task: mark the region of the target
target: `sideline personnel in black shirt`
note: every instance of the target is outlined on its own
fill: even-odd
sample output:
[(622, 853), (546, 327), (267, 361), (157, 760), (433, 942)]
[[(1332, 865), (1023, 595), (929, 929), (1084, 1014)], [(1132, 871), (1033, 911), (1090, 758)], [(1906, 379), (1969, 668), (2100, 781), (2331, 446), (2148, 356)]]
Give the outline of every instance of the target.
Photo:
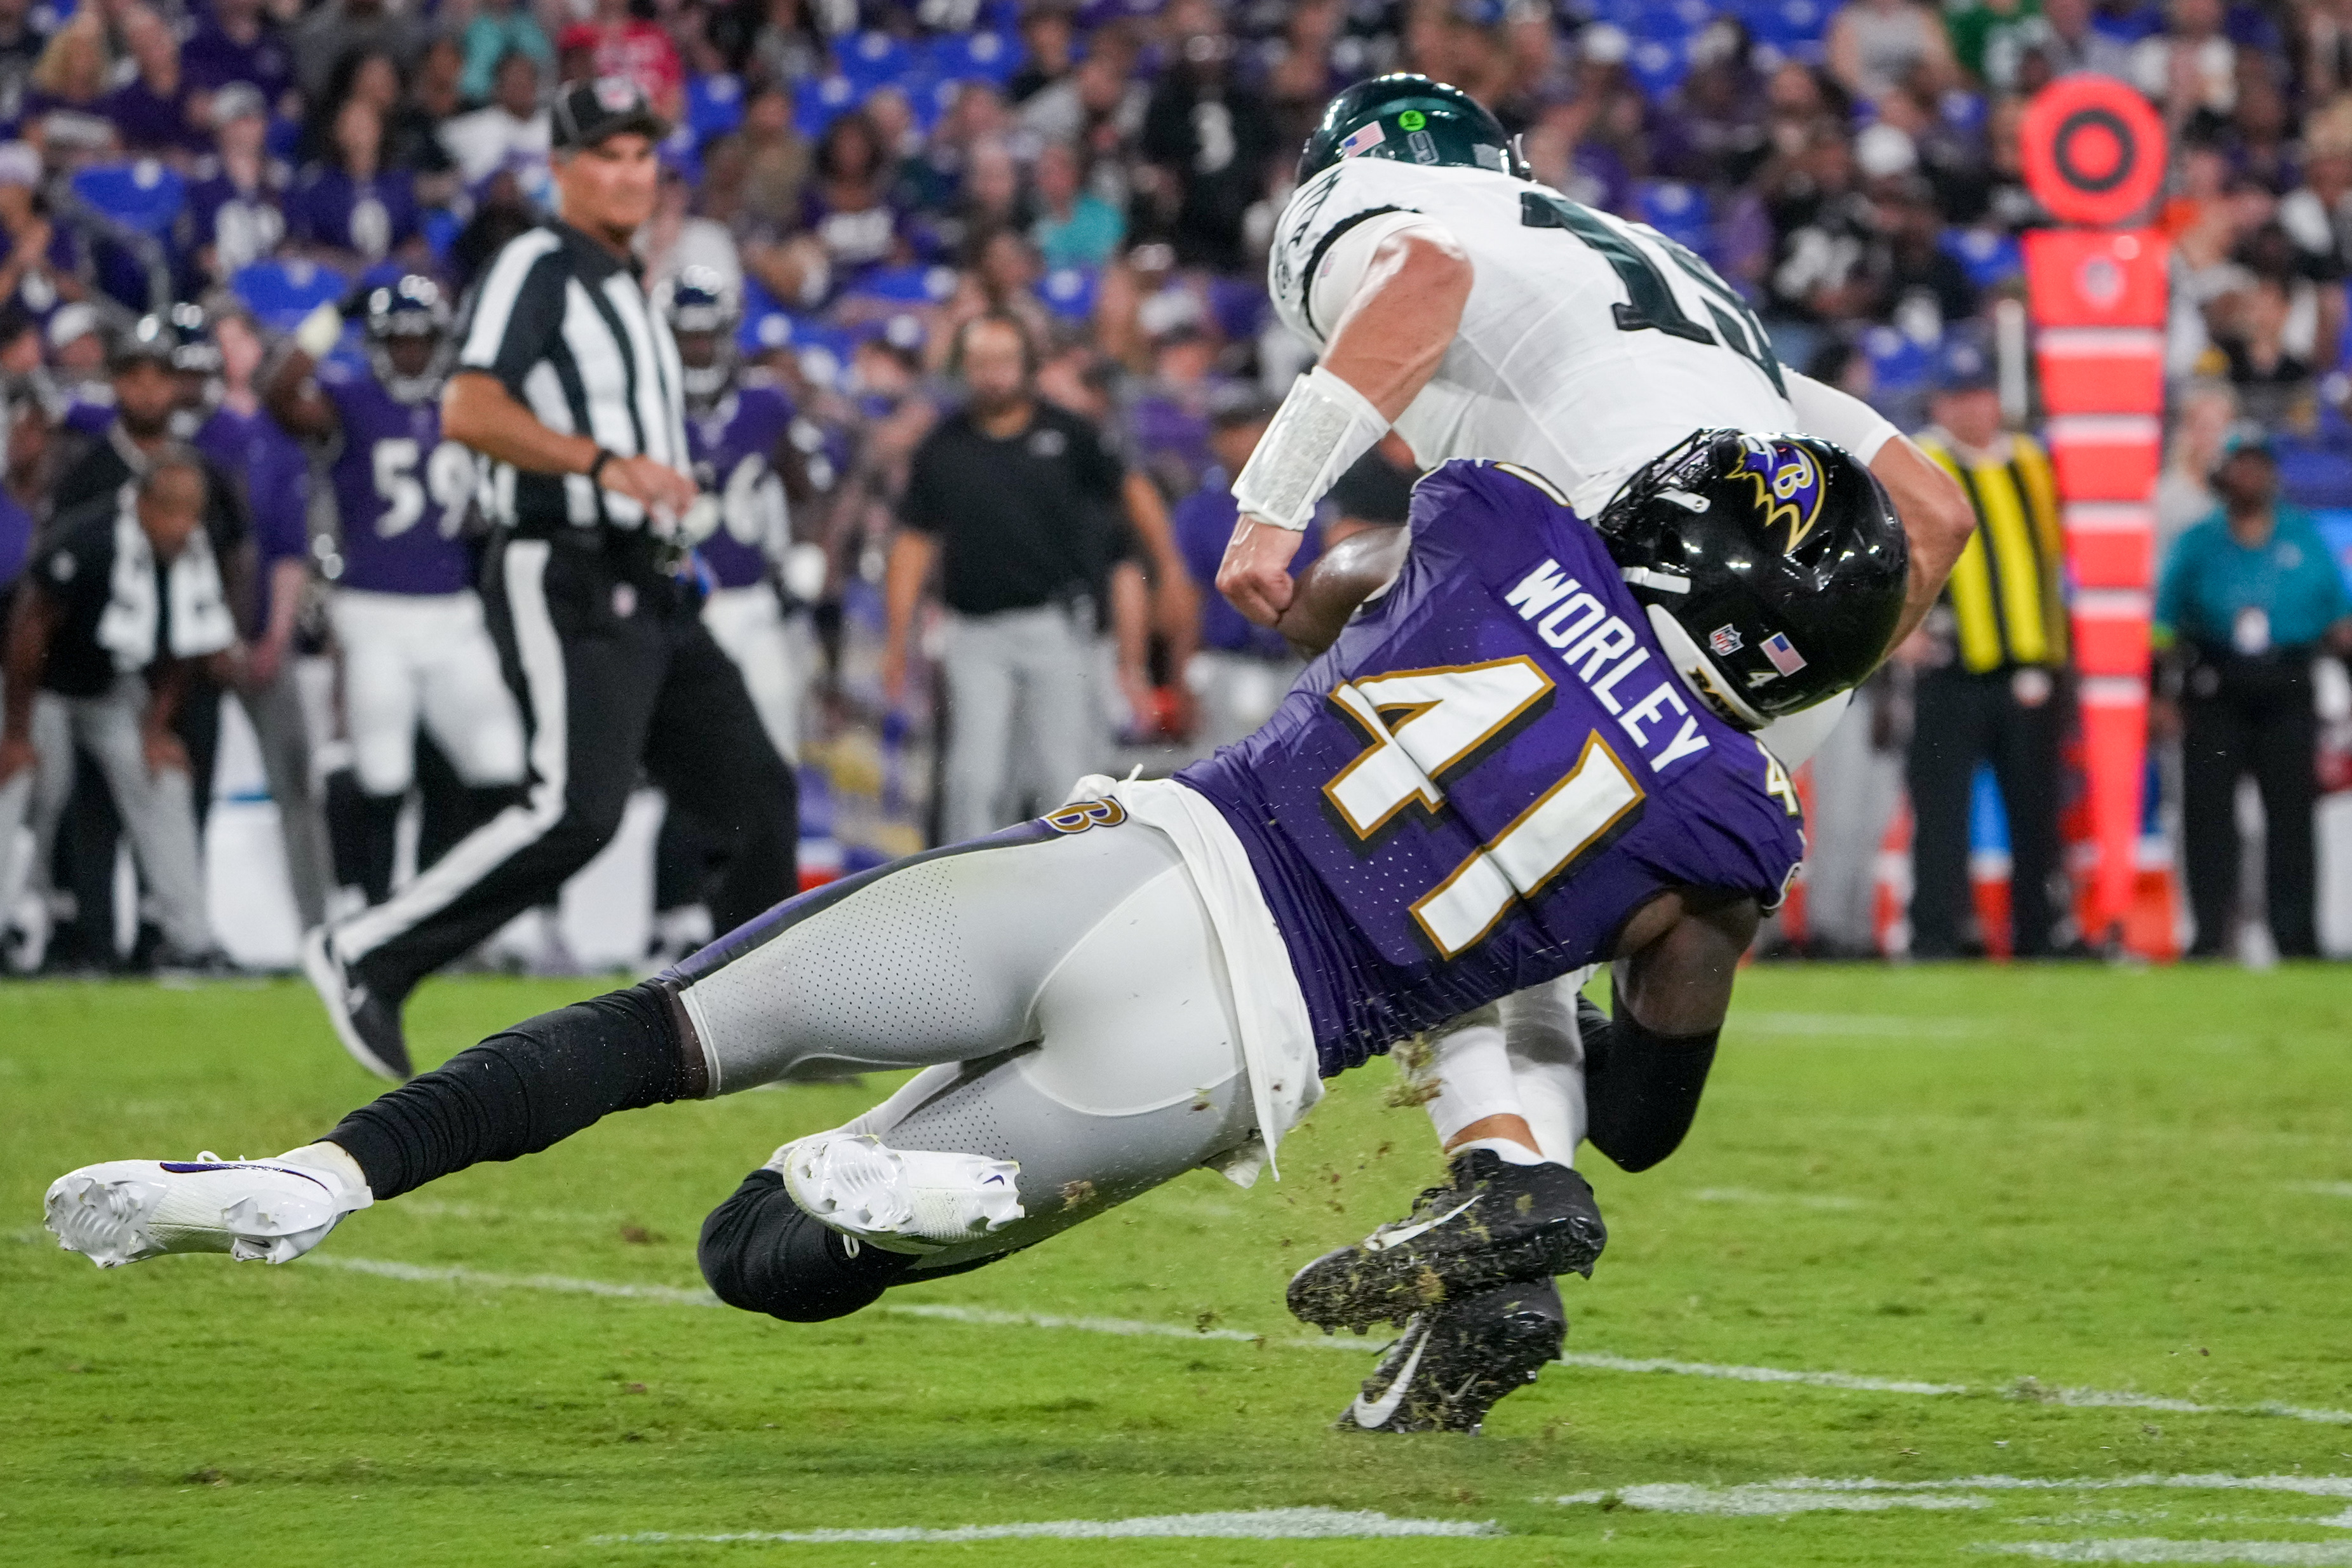
[[(908, 647), (924, 586), (936, 562), (950, 622), (942, 669), (949, 711), (940, 836), (948, 843), (982, 835), (1019, 817), (1018, 782), (1052, 794), (1103, 763), (1108, 747), (1094, 600), (1125, 548), (1118, 510), (1153, 565), (1158, 624), (1180, 673), (1198, 636), (1198, 601), (1158, 492), (1146, 476), (1125, 470), (1087, 421), (1036, 399), (1034, 348), (1017, 319), (992, 312), (966, 321), (957, 334), (953, 364), (970, 390), (968, 404), (926, 437), (914, 455), (886, 579), (885, 696), (895, 708), (904, 697)], [(1028, 778), (1012, 778), (1016, 732)]]

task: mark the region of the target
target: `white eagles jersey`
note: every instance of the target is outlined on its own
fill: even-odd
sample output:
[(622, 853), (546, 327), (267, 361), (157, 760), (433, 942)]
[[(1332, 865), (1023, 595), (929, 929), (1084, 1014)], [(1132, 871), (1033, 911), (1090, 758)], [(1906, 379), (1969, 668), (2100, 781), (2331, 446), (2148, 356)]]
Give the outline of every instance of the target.
[(1333, 246), (1360, 223), (1390, 213), (1423, 214), (1450, 230), (1472, 260), (1475, 275), (1458, 333), (1430, 382), (1393, 423), (1423, 468), (1463, 457), (1517, 462), (1559, 482), (1577, 513), (1594, 517), (1632, 472), (1700, 427), (1776, 432), (1801, 428), (1768, 338), (1739, 295), (1696, 255), (1654, 230), (1570, 202), (1548, 187), (1499, 172), (1460, 167), (1426, 168), (1383, 159), (1346, 159), (1297, 188), (1277, 223), (1269, 266), (1271, 297), (1283, 321), (1321, 350), (1332, 323), (1314, 319), (1313, 283), (1331, 267)]

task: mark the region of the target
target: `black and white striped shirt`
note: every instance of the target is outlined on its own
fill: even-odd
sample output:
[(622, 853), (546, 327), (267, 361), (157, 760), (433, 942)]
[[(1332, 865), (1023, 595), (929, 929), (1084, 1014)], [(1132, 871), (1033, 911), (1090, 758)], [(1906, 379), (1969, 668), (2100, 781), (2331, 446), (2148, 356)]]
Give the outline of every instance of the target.
[[(499, 253), (476, 290), (458, 359), (458, 370), (490, 372), (549, 429), (587, 434), (618, 455), (649, 455), (677, 470), (691, 471), (685, 433), (680, 361), (667, 322), (649, 307), (636, 267), (564, 223), (551, 221), (514, 238)], [(488, 466), (489, 517), (527, 536), (549, 537), (570, 528), (641, 528), (646, 519), (640, 503), (593, 485), (587, 476), (534, 474), (495, 461)]]

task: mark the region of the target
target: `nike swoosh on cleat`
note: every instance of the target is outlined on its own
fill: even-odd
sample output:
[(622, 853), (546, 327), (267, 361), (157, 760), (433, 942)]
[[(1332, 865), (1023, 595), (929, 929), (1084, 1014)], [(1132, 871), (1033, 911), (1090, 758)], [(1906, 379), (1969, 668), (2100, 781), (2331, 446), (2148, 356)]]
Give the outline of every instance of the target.
[(286, 1166), (250, 1162), (202, 1163), (194, 1162), (158, 1162), (159, 1168), (171, 1174), (195, 1174), (247, 1168), (269, 1171), (310, 1180), (323, 1190), (331, 1191), (325, 1183), (304, 1172)]
[(1454, 1210), (1431, 1219), (1384, 1233), (1377, 1233), (1361, 1244), (1366, 1251), (1380, 1251), (1388, 1249), (1410, 1240), (1462, 1214), (1476, 1203), (1477, 1197), (1474, 1196)]
[(1360, 1427), (1370, 1430), (1379, 1428), (1393, 1415), (1401, 1404), (1429, 1341), (1429, 1336), (1425, 1333), (1411, 1353), (1405, 1364), (1380, 1400), (1368, 1402), (1360, 1392), (1349, 1412)]

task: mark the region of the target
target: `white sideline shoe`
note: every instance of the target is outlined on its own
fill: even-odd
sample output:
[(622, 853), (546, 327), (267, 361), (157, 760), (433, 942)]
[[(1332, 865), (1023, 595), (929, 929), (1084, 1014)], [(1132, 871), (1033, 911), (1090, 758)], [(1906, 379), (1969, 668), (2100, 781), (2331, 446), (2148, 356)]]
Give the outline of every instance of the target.
[(226, 1252), (236, 1260), (290, 1261), (315, 1247), (347, 1214), (372, 1206), (373, 1197), (363, 1187), (355, 1191), (335, 1172), (290, 1162), (224, 1161), (206, 1153), (194, 1162), (116, 1161), (86, 1166), (59, 1178), (47, 1191), (46, 1223), (63, 1249), (87, 1256), (100, 1268), (115, 1268), (164, 1253)]
[(841, 1234), (898, 1252), (928, 1253), (1001, 1229), (1024, 1216), (1017, 1187), (1018, 1164), (966, 1154), (891, 1149), (873, 1135), (834, 1131), (811, 1135), (779, 1148), (767, 1166), (781, 1173), (791, 1197), (804, 1212)]

